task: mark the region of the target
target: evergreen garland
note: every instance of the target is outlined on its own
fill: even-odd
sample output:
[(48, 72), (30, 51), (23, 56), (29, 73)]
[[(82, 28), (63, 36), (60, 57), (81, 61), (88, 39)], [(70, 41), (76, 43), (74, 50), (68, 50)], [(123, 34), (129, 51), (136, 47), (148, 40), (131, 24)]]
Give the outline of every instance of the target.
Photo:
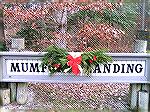
[(96, 50), (88, 52), (85, 52), (81, 53), (81, 56), (73, 58), (65, 49), (57, 47), (58, 46), (49, 46), (46, 50), (47, 53), (46, 53), (42, 59), (42, 65), (44, 65), (48, 66), (48, 68), (50, 75), (51, 75), (57, 72), (61, 72), (65, 73), (67, 72), (71, 73), (71, 72), (76, 75), (79, 75), (80, 71), (81, 72), (79, 68), (81, 67), (85, 75), (89, 76), (92, 71), (97, 64), (104, 64), (112, 61), (112, 58), (106, 54), (105, 53), (104, 51), (100, 50)]

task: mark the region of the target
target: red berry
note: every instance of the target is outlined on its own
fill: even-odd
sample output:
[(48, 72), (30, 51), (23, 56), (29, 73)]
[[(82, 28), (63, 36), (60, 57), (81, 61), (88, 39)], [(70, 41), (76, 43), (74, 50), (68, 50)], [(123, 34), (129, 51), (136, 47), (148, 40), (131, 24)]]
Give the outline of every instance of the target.
[(94, 55), (93, 60), (96, 61), (97, 59), (96, 55), (95, 57)]
[(53, 64), (54, 67), (59, 68), (60, 66), (60, 64)]
[(93, 60), (89, 60), (89, 63), (93, 63)]

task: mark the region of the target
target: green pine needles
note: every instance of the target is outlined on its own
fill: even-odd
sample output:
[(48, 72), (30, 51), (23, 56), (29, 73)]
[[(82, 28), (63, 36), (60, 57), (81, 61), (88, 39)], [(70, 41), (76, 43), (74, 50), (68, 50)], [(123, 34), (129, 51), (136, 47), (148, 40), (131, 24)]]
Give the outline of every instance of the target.
[[(46, 50), (47, 53), (46, 53), (42, 59), (42, 65), (46, 65), (48, 68), (50, 75), (51, 75), (57, 72), (70, 73), (72, 72), (75, 75), (80, 75), (81, 71), (83, 71), (84, 75), (89, 76), (91, 76), (90, 75), (94, 69), (94, 67), (98, 64), (105, 64), (109, 62), (112, 62), (112, 58), (106, 54), (105, 53), (105, 52), (101, 50), (97, 50), (86, 52), (81, 53), (81, 55), (79, 56), (74, 56), (70, 55), (71, 53), (68, 53), (65, 49), (57, 47), (58, 46), (49, 46)], [(74, 54), (80, 54), (78, 53), (72, 53)]]

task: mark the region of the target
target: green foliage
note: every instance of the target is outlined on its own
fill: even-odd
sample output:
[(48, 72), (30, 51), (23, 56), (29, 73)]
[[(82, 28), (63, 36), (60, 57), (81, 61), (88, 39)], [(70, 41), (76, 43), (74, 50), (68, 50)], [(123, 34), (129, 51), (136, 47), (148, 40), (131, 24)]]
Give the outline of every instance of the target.
[(97, 11), (91, 10), (93, 9), (89, 10), (90, 9), (86, 10), (81, 10), (75, 13), (70, 15), (69, 17), (68, 15), (68, 21), (70, 22), (67, 22), (71, 25), (77, 24), (78, 21), (82, 21), (84, 23), (90, 22), (105, 23), (113, 25), (114, 23), (123, 28), (128, 29), (130, 27), (132, 27), (136, 25), (136, 21), (137, 7), (135, 4), (126, 4), (122, 6), (122, 7), (114, 9), (114, 10), (107, 9), (107, 8), (101, 13)]
[(138, 4), (132, 3), (124, 3), (122, 7), (118, 10), (120, 10), (120, 13), (122, 17), (120, 17), (124, 19), (122, 20), (125, 21), (128, 25), (129, 26), (128, 29), (131, 25), (132, 29), (134, 25), (135, 27), (138, 15), (138, 9), (139, 11), (138, 7), (139, 8)]
[(137, 33), (137, 37), (138, 39), (147, 40), (147, 41), (150, 40), (150, 32), (149, 31), (139, 30)]
[(27, 40), (29, 40), (37, 38), (38, 35), (39, 37), (39, 35), (38, 31), (30, 27), (25, 27), (27, 28), (21, 28), (21, 29), (18, 33), (17, 31), (17, 35), (18, 35), (25, 38)]
[(4, 10), (0, 9), (0, 17), (3, 17), (3, 11)]
[[(42, 65), (44, 65), (48, 66), (48, 67), (50, 74), (52, 74), (56, 72), (62, 72), (69, 67), (67, 65), (67, 61), (66, 57), (68, 54), (66, 50), (58, 47), (56, 46), (49, 46), (46, 50), (47, 53), (45, 54), (42, 60)], [(57, 68), (54, 66), (56, 64), (60, 64), (62, 66)]]
[(11, 3), (6, 3), (3, 5), (7, 8), (13, 7), (13, 4)]
[(26, 42), (26, 45), (32, 45), (33, 44), (32, 41), (33, 40), (40, 37), (40, 33), (35, 29), (34, 29), (30, 26), (22, 28), (21, 29), (20, 31), (16, 33), (16, 35), (22, 38), (25, 38)]
[(0, 51), (6, 51), (6, 46), (4, 42), (0, 42)]
[(89, 22), (96, 21), (100, 22), (102, 18), (100, 14), (98, 14), (100, 13), (92, 10), (82, 10), (80, 11), (79, 11), (75, 13), (68, 16), (68, 24), (72, 24), (72, 25), (77, 23), (77, 21), (82, 21), (87, 22), (91, 21)]
[(124, 0), (125, 3), (136, 3), (140, 2), (140, 0)]
[(43, 47), (40, 43), (39, 45), (40, 42), (39, 41), (45, 38), (48, 39), (50, 39), (55, 38), (49, 33), (52, 32), (51, 29), (50, 30), (47, 26), (44, 22), (45, 21), (39, 20), (34, 21), (30, 20), (31, 21), (23, 22), (22, 25), (23, 27), (16, 33), (17, 37), (21, 38), (25, 38), (25, 44), (28, 48), (30, 47), (32, 49), (37, 49), (39, 46), (39, 49), (43, 49)]
[(88, 23), (91, 22), (89, 23), (96, 21), (94, 22), (101, 23), (102, 21), (102, 17), (99, 12), (97, 12), (93, 10), (81, 10), (77, 12), (68, 16), (67, 17), (68, 22), (67, 23), (67, 30), (69, 31), (73, 30), (72, 26), (76, 25), (77, 28), (81, 28), (84, 23)]
[(132, 27), (136, 25), (135, 20), (135, 14), (134, 13), (136, 12), (132, 11), (126, 11), (128, 10), (124, 11), (126, 12), (117, 10), (111, 11), (109, 9), (105, 9), (102, 16), (104, 17), (102, 17), (104, 22), (111, 24), (115, 24), (114, 23), (122, 27), (122, 28), (127, 29), (130, 27)]
[(147, 53), (150, 53), (150, 50), (147, 50)]
[[(122, 2), (129, 3), (136, 3), (140, 1), (141, 0), (125, 0)], [(116, 3), (116, 0), (107, 0), (112, 3)]]
[[(65, 49), (60, 48), (56, 46), (49, 46), (46, 50), (47, 53), (46, 53), (42, 59), (42, 66), (48, 66), (48, 67), (50, 74), (52, 74), (56, 72), (65, 72), (63, 71), (67, 70), (67, 72), (71, 72), (71, 67), (67, 65), (68, 59), (67, 61), (67, 56), (69, 55)], [(112, 61), (112, 58), (106, 54), (105, 55), (104, 51), (100, 50), (95, 50), (97, 51), (85, 52), (81, 54), (82, 59), (81, 66), (83, 70), (83, 71), (87, 76), (90, 75), (91, 72), (95, 65), (100, 64), (102, 64), (107, 63)], [(90, 62), (91, 61), (93, 62)]]
[[(112, 62), (112, 58), (106, 54), (105, 53), (104, 51), (100, 50), (96, 50), (94, 51), (86, 52), (81, 55), (82, 57), (82, 61), (81, 65), (83, 69), (83, 72), (87, 74), (87, 75), (91, 75), (90, 74), (94, 68), (96, 66), (94, 65), (101, 64), (105, 64), (109, 62)], [(96, 59), (94, 59), (95, 56)], [(90, 59), (91, 61), (92, 62), (89, 61)]]

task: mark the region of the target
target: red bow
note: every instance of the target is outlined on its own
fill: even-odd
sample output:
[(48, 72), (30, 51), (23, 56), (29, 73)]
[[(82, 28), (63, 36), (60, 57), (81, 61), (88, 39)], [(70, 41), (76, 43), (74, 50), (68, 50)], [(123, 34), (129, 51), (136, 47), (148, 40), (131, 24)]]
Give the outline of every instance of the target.
[(66, 64), (69, 66), (71, 66), (72, 70), (72, 72), (76, 75), (77, 75), (81, 72), (80, 71), (78, 67), (79, 64), (81, 64), (82, 58), (81, 56), (80, 56), (76, 58), (73, 58), (70, 54), (69, 56), (68, 54), (67, 59), (69, 62)]

